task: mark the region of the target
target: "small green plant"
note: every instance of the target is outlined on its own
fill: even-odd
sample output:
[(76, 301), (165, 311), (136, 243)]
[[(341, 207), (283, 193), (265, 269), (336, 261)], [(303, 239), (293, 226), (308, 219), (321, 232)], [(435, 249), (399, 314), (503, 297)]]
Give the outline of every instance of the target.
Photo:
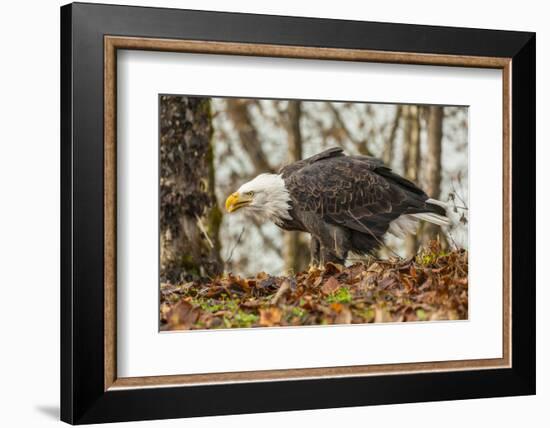
[(336, 302), (341, 303), (349, 303), (351, 302), (353, 297), (350, 291), (347, 287), (341, 287), (333, 294), (327, 297), (327, 302), (332, 303)]
[(416, 310), (416, 315), (420, 321), (423, 321), (427, 319), (427, 315), (424, 309), (422, 309), (420, 308)]
[(293, 307), (291, 312), (293, 316), (295, 316), (299, 318), (302, 318), (306, 313), (307, 312), (303, 309), (299, 307)]
[(233, 326), (240, 327), (250, 327), (254, 324), (259, 321), (259, 316), (254, 314), (247, 313), (243, 311), (239, 311), (234, 315), (233, 320), (235, 325)]
[(423, 266), (429, 266), (437, 262), (439, 258), (445, 257), (449, 255), (449, 253), (444, 251), (432, 252), (434, 251), (424, 251), (426, 252), (422, 252), (417, 255), (417, 263), (418, 263)]

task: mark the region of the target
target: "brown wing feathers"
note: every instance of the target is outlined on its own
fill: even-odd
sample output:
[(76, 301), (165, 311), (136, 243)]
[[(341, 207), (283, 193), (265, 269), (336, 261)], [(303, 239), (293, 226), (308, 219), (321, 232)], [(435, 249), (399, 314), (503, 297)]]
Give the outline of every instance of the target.
[(338, 224), (362, 233), (375, 233), (378, 237), (386, 232), (390, 222), (402, 215), (423, 212), (436, 212), (431, 205), (426, 203), (428, 196), (413, 183), (395, 174), (378, 160), (362, 156), (344, 156), (341, 149), (333, 149), (291, 165), (281, 171), (287, 187), (291, 195), (295, 209), (314, 212), (328, 223)]

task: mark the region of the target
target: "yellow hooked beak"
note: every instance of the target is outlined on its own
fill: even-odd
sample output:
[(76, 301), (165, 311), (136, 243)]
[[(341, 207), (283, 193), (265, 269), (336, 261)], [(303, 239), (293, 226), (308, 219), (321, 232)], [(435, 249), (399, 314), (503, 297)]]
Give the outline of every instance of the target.
[(226, 200), (225, 205), (226, 210), (230, 213), (250, 204), (253, 200), (252, 196), (246, 194), (242, 194), (235, 192), (229, 196)]

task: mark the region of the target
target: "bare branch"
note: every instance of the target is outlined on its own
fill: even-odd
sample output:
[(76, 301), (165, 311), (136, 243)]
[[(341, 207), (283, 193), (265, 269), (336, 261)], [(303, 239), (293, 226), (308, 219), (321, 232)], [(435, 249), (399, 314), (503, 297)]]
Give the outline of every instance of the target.
[(340, 111), (330, 102), (325, 103), (334, 116), (336, 122), (341, 130), (345, 133), (348, 138), (357, 148), (360, 153), (365, 155), (372, 156), (367, 144), (367, 140), (360, 140), (355, 137), (348, 128), (345, 123), (342, 117)]
[(227, 112), (232, 121), (239, 136), (240, 141), (254, 166), (257, 172), (276, 172), (269, 163), (265, 154), (262, 149), (262, 145), (257, 131), (254, 125), (248, 108), (249, 104), (247, 100), (239, 99), (227, 99)]

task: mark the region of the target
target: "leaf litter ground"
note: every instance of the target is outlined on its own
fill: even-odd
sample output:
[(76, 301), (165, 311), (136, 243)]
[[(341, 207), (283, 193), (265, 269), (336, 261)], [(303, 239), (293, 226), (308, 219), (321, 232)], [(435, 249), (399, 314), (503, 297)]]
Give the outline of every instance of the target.
[(214, 329), (256, 327), (347, 324), (468, 319), (468, 253), (464, 250), (441, 251), (436, 242), (432, 242), (427, 249), (421, 251), (415, 258), (407, 259), (375, 260), (369, 263), (356, 263), (348, 267), (330, 263), (321, 269), (316, 268), (290, 276), (272, 276), (262, 272), (251, 278), (244, 278), (228, 273), (218, 277), (177, 284), (161, 283), (160, 312), (161, 330)]

